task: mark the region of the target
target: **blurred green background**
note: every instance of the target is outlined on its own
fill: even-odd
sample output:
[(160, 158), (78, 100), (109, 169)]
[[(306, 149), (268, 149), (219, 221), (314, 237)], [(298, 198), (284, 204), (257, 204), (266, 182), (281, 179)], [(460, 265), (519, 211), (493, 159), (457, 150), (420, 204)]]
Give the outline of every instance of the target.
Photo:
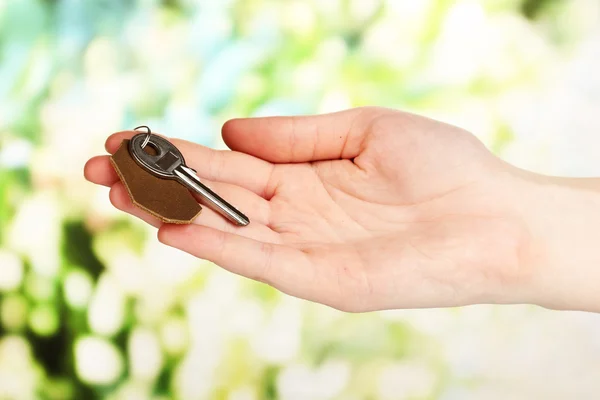
[[(210, 264), (158, 244), (153, 229), (111, 208), (106, 190), (83, 181), (82, 168), (88, 157), (104, 152), (103, 142), (111, 132), (145, 124), (162, 133), (222, 149), (220, 126), (231, 117), (317, 113), (364, 105), (398, 107), (469, 128), (496, 153), (521, 166), (546, 172), (586, 173), (578, 154), (560, 151), (574, 130), (562, 114), (584, 121), (598, 111), (600, 51), (585, 50), (596, 42), (600, 9), (598, 0), (353, 0), (276, 1), (272, 0), (0, 0), (0, 399), (444, 399), (596, 399), (600, 390), (600, 319), (577, 313), (554, 313), (530, 307), (477, 306), (459, 309), (399, 311), (351, 315), (282, 295), (267, 286), (234, 276)], [(581, 114), (568, 111), (575, 99), (589, 108)]]

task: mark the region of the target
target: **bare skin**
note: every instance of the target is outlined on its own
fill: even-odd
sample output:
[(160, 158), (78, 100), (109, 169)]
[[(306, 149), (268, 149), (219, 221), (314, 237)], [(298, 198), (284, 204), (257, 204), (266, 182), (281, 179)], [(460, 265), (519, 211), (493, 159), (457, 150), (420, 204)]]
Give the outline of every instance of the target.
[[(223, 128), (223, 138), (232, 151), (220, 151), (173, 139), (188, 163), (212, 188), (247, 214), (251, 220), (250, 226), (237, 228), (206, 208), (191, 226), (166, 225), (134, 207), (105, 155), (92, 158), (85, 166), (85, 177), (92, 182), (111, 187), (110, 198), (114, 206), (157, 226), (160, 241), (239, 274), (269, 284), (290, 295), (318, 302), (352, 313), (386, 309), (460, 306), (481, 303), (531, 303), (550, 308), (600, 310), (600, 298), (592, 284), (573, 295), (566, 282), (576, 283), (569, 268), (578, 259), (571, 256), (582, 239), (595, 247), (572, 222), (583, 208), (599, 204), (595, 181), (576, 181), (545, 177), (518, 170), (495, 157), (471, 134), (456, 127), (411, 114), (382, 108), (366, 107), (318, 116), (239, 119), (228, 121)], [(106, 148), (112, 154), (123, 140), (135, 134), (127, 130), (108, 137)], [(577, 253), (581, 267), (600, 261), (600, 257), (586, 248)], [(564, 211), (576, 214), (557, 219)], [(600, 218), (587, 216), (588, 225)], [(594, 235), (589, 227), (585, 236)]]

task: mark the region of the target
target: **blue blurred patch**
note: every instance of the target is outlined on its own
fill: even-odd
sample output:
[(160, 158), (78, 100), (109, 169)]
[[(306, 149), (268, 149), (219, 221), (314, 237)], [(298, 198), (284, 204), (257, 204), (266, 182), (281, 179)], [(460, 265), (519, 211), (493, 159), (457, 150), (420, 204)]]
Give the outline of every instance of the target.
[(244, 41), (237, 41), (224, 48), (211, 60), (207, 61), (206, 68), (202, 71), (200, 79), (196, 88), (197, 97), (199, 101), (200, 106), (209, 113), (214, 113), (226, 106), (234, 96), (239, 81), (243, 74), (251, 69), (259, 63), (265, 56), (265, 52), (263, 48)]

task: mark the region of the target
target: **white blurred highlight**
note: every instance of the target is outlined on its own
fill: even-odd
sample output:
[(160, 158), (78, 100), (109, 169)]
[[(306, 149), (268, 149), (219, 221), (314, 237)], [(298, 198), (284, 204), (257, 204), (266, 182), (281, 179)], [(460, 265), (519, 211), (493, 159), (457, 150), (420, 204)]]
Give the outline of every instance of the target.
[(46, 192), (39, 192), (24, 200), (21, 204), (13, 221), (8, 237), (9, 245), (16, 250), (27, 256), (31, 263), (33, 270), (42, 277), (53, 277), (57, 274), (59, 267), (60, 248), (59, 244), (60, 232), (60, 213), (57, 199), (53, 194)]
[(162, 326), (160, 335), (163, 346), (167, 353), (174, 355), (183, 353), (189, 343), (189, 333), (186, 320), (182, 318), (171, 317)]
[(256, 393), (256, 390), (251, 387), (242, 387), (244, 388), (239, 388), (232, 391), (229, 395), (227, 399), (228, 400), (258, 400), (258, 397)]
[(16, 336), (6, 335), (0, 341), (0, 398), (5, 399), (32, 399), (37, 398), (37, 390), (36, 383), (39, 378), (39, 374), (32, 363), (31, 351), (29, 343), (22, 336)]
[(91, 297), (93, 290), (93, 285), (92, 278), (87, 273), (77, 270), (68, 273), (64, 279), (64, 293), (65, 299), (70, 306), (77, 309), (81, 309), (86, 307)]
[(384, 367), (379, 378), (379, 394), (381, 399), (397, 400), (419, 398), (426, 398), (432, 395), (435, 389), (437, 382), (437, 374), (425, 362), (421, 361), (412, 362), (406, 361)]
[(77, 374), (81, 380), (88, 383), (104, 385), (113, 383), (121, 374), (124, 368), (122, 356), (116, 346), (109, 341), (98, 337), (87, 336), (78, 339), (75, 343), (75, 365)]
[(300, 347), (300, 332), (302, 325), (301, 305), (298, 299), (285, 297), (275, 308), (271, 316), (252, 340), (252, 346), (254, 351), (259, 358), (267, 362), (274, 363), (284, 363), (292, 360), (296, 357)]
[(0, 248), (0, 291), (10, 291), (19, 287), (23, 279), (23, 264), (21, 259), (16, 254)]
[(218, 366), (225, 352), (225, 348), (229, 334), (227, 327), (227, 320), (232, 313), (237, 311), (240, 282), (240, 278), (228, 272), (216, 268), (206, 283), (204, 290), (195, 295), (188, 300), (186, 307), (190, 336), (190, 346), (186, 354), (177, 367), (174, 374), (174, 380), (178, 396), (187, 399), (198, 399), (205, 398), (214, 386)]
[(286, 28), (291, 30), (298, 35), (307, 35), (311, 33), (315, 26), (316, 20), (315, 14), (308, 2), (294, 0), (287, 3), (285, 6), (284, 12), (282, 16)]
[(250, 298), (239, 303), (237, 312), (233, 313), (229, 322), (229, 328), (232, 334), (236, 334), (242, 337), (251, 337), (260, 333), (261, 327), (265, 320), (265, 310), (259, 302)]
[(29, 162), (33, 149), (31, 143), (23, 139), (13, 139), (4, 144), (0, 149), (0, 167), (7, 168), (12, 168), (25, 167)]
[(158, 338), (154, 332), (146, 328), (137, 327), (131, 332), (129, 340), (129, 364), (132, 377), (145, 381), (152, 381), (159, 375), (163, 362), (163, 358)]
[(277, 378), (277, 389), (283, 399), (290, 400), (302, 400), (306, 399), (323, 400), (337, 398), (348, 383), (350, 375), (350, 366), (345, 362), (330, 361), (314, 370), (304, 365), (298, 364), (292, 364), (284, 368)]
[(96, 290), (91, 300), (88, 315), (88, 322), (93, 332), (103, 335), (112, 335), (119, 331), (122, 326), (124, 320), (125, 306), (125, 296), (114, 277), (107, 273), (103, 273), (99, 279)]

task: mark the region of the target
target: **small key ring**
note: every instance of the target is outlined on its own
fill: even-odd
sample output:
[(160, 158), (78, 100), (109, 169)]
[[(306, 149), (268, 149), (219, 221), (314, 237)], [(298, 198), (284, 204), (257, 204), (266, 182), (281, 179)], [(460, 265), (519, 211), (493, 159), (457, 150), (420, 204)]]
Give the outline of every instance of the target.
[(134, 129), (134, 130), (138, 130), (140, 128), (146, 128), (147, 132), (147, 134), (143, 141), (141, 145), (141, 148), (144, 149), (148, 143), (150, 139), (151, 135), (151, 129), (147, 126), (143, 125), (135, 128)]

